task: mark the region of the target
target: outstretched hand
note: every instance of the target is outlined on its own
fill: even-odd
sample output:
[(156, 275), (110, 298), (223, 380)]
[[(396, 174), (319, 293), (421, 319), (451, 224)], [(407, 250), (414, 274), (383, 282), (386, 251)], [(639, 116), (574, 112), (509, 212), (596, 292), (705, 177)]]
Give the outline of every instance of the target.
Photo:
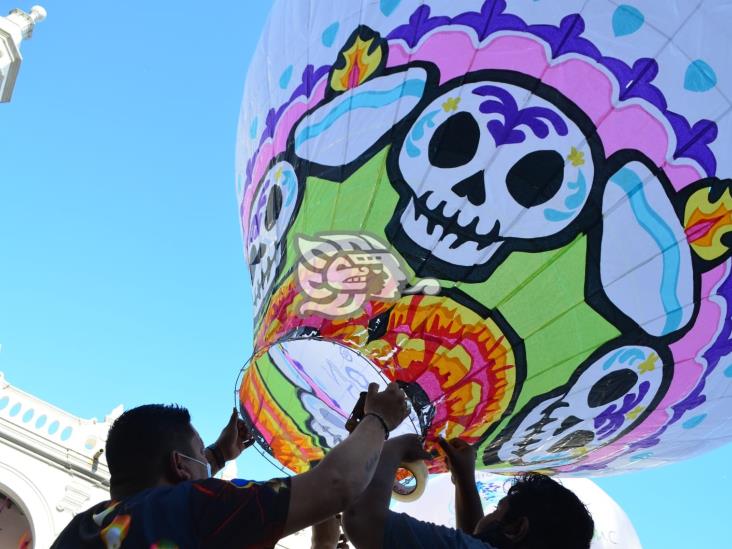
[(447, 456), (447, 465), (452, 474), (453, 481), (470, 476), (474, 474), (476, 458), (476, 451), (475, 447), (461, 439), (456, 438), (449, 441), (440, 437), (438, 443)]
[(392, 382), (380, 393), (378, 384), (374, 383), (369, 384), (363, 411), (367, 414), (372, 413), (377, 415), (382, 418), (388, 431), (395, 429), (409, 415), (409, 401), (405, 392), (401, 389), (397, 383)]
[(228, 461), (236, 459), (243, 451), (254, 443), (254, 440), (244, 421), (240, 419), (236, 408), (234, 408), (227, 424), (221, 432), (215, 444), (227, 462)]
[(344, 534), (341, 532), (341, 515), (338, 514), (312, 526), (312, 534), (311, 549), (349, 549), (349, 545)]

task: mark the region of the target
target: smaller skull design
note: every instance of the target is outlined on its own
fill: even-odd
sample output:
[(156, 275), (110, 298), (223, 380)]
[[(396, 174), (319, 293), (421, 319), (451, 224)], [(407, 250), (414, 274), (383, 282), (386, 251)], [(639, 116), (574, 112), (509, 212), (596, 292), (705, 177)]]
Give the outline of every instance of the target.
[(561, 395), (548, 398), (533, 407), (520, 423), (509, 440), (502, 444), (497, 453), (498, 460), (512, 464), (513, 468), (558, 467), (575, 463), (590, 450), (601, 447), (617, 439), (628, 429), (644, 417), (645, 413), (665, 389), (663, 361), (655, 349), (643, 346), (622, 346), (605, 353), (596, 360), (592, 361), (579, 377)]
[(457, 280), (487, 279), (486, 268), (504, 245), (514, 249), (534, 249), (562, 245), (551, 241), (577, 218), (587, 201), (595, 170), (591, 145), (576, 119), (576, 107), (571, 116), (550, 101), (517, 85), (488, 80), (475, 81), (481, 74), (475, 73), (470, 83), (445, 84), (445, 91), (423, 109), (404, 135), (403, 142), (391, 154), (397, 154), (398, 173), (392, 173), (392, 180), (402, 199), (389, 225), (390, 238), (407, 260), (424, 275)]
[(253, 197), (246, 246), (253, 290), (253, 305), (256, 316), (260, 314), (263, 304), (270, 293), (283, 262), (285, 250), (283, 239), (295, 213), (298, 201), (298, 180), (293, 166), (284, 160), (273, 166), (262, 180)]

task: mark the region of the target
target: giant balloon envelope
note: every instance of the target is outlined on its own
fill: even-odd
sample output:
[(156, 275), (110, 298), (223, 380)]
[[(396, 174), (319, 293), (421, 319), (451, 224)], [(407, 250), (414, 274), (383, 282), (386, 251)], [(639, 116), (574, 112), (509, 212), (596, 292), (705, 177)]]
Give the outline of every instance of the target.
[[(398, 380), (409, 394), (415, 411), (401, 429), (460, 438), (479, 446), (479, 467), (501, 472), (535, 470), (584, 475), (607, 474), (679, 460), (722, 444), (732, 438), (732, 281), (730, 274), (732, 139), (732, 58), (729, 54), (732, 5), (727, 1), (636, 0), (631, 5), (602, 0), (453, 0), (449, 2), (405, 0), (282, 0), (275, 2), (248, 75), (239, 126), (237, 171), (241, 222), (253, 289), (256, 352), (239, 385), (240, 409), (256, 431), (260, 445), (291, 470), (304, 471), (345, 436), (344, 421), (368, 381)], [(445, 469), (439, 459), (430, 464), (433, 473)]]

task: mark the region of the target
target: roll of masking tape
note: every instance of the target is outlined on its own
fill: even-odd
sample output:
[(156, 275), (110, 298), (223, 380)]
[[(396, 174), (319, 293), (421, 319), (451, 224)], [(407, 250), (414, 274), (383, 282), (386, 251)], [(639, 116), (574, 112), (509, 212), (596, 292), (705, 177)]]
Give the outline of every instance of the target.
[(397, 471), (397, 473), (392, 490), (392, 497), (398, 501), (405, 502), (409, 502), (417, 500), (424, 493), (428, 479), (428, 470), (424, 461), (420, 460), (414, 462), (402, 463)]

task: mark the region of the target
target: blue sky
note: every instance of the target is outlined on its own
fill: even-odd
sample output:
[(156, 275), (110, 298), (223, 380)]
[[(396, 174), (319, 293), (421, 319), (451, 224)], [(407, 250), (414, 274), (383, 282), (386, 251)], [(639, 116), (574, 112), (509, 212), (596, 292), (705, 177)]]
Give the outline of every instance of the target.
[[(0, 105), (0, 229), (2, 252), (0, 283), (0, 367), (10, 382), (81, 417), (102, 417), (120, 402), (127, 408), (146, 402), (178, 402), (189, 407), (205, 440), (215, 437), (233, 405), (236, 374), (251, 352), (251, 304), (247, 271), (242, 255), (234, 187), (234, 153), (237, 119), (246, 69), (271, 2), (259, 0), (219, 3), (104, 2), (47, 0), (49, 16), (23, 48), (25, 59), (11, 105)], [(728, 497), (732, 492), (732, 445), (704, 456), (656, 470), (600, 480), (600, 484), (626, 509), (647, 548), (728, 547), (732, 536)], [(263, 478), (276, 472), (252, 451), (238, 463), (241, 476)], [(0, 0), (0, 13), (31, 4)]]

